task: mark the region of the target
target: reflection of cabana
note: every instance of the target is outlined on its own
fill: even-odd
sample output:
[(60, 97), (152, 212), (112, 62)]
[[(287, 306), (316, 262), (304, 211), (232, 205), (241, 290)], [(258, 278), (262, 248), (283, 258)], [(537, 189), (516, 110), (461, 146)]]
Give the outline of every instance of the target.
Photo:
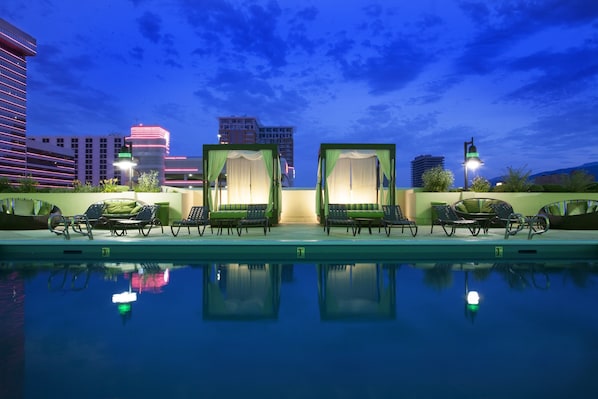
[[(280, 161), (277, 144), (258, 144), (238, 145), (230, 144), (228, 145), (203, 145), (203, 168), (204, 172), (203, 189), (204, 206), (209, 207), (211, 219), (224, 218), (240, 218), (239, 211), (246, 211), (248, 204), (267, 204), (267, 214), (273, 224), (278, 223), (281, 210), (281, 192)], [(222, 177), (225, 172), (226, 197), (222, 198), (221, 191)]]
[(280, 297), (281, 274), (279, 265), (261, 264), (219, 264), (204, 268), (204, 291), (203, 314), (205, 319), (273, 319), (278, 317), (278, 312)]
[[(381, 212), (380, 205), (389, 204), (395, 204), (395, 168), (396, 146), (392, 144), (321, 144), (319, 155), (316, 194), (316, 213), (322, 224), (328, 211), (328, 204), (354, 204), (377, 205)], [(364, 206), (364, 210), (372, 208)], [(387, 190), (383, 189), (387, 184)]]
[(348, 265), (318, 265), (318, 287), (320, 310), (322, 320), (333, 319), (352, 319), (356, 318), (373, 319), (394, 319), (396, 306), (395, 293), (395, 267), (384, 268), (377, 264), (350, 264)]

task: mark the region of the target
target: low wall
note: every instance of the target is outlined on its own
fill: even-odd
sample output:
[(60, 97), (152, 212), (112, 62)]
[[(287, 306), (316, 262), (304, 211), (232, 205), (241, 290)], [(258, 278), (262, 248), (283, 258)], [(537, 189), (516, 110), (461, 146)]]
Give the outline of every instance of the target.
[[(493, 198), (505, 201), (513, 206), (514, 211), (526, 215), (535, 215), (541, 207), (549, 203), (571, 199), (589, 199), (598, 200), (598, 193), (487, 193), (465, 192), (446, 192), (438, 193), (422, 192), (411, 189), (396, 189), (396, 201), (401, 207), (405, 215), (409, 218), (416, 221), (418, 225), (429, 225), (431, 221), (431, 202), (445, 202), (451, 204), (464, 198)], [(186, 217), (191, 206), (203, 204), (202, 190), (195, 190), (167, 189), (164, 193), (145, 193), (132, 191), (113, 193), (0, 193), (0, 198), (26, 198), (39, 199), (57, 205), (65, 215), (71, 215), (83, 213), (91, 203), (111, 198), (127, 198), (136, 199), (148, 203), (169, 202), (169, 220), (177, 220)], [(314, 189), (283, 189), (282, 196), (281, 223), (301, 223), (306, 224), (317, 223)], [(225, 189), (222, 197), (225, 198)]]

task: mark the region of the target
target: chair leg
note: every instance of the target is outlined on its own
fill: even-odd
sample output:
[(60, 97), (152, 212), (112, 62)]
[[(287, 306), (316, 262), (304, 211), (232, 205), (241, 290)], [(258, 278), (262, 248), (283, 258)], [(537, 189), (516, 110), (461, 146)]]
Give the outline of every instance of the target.
[(171, 228), (171, 232), (174, 237), (176, 237), (179, 233), (181, 226), (179, 225), (175, 226), (178, 227), (177, 228), (175, 233), (175, 227), (174, 225), (171, 225), (170, 228)]

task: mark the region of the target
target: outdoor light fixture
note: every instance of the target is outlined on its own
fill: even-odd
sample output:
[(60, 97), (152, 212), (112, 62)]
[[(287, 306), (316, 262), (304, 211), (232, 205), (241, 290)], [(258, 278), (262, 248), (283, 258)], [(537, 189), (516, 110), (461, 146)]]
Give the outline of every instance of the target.
[(132, 144), (122, 146), (113, 165), (118, 167), (123, 170), (129, 170), (129, 188), (132, 192), (133, 188), (133, 168), (138, 165), (133, 157), (132, 148)]
[(473, 136), (471, 140), (464, 142), (464, 160), (463, 164), (464, 168), (464, 190), (467, 191), (468, 189), (468, 168), (472, 170), (476, 169), (483, 164), (483, 163), (479, 157), (476, 146), (474, 145), (474, 141)]

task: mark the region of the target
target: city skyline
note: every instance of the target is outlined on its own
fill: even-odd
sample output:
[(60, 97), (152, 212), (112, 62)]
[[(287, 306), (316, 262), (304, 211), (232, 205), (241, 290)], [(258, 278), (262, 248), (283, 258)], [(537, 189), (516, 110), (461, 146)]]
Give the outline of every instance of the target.
[(201, 156), (203, 145), (217, 143), (218, 116), (254, 116), (266, 125), (290, 125), (295, 127), (296, 187), (315, 187), (318, 151), (320, 143), (395, 143), (397, 147), (397, 185), (410, 186), (412, 160), (419, 155), (445, 156), (445, 167), (455, 173), (455, 186), (463, 185), (463, 143), (473, 138), (485, 166), (477, 173), (489, 179), (505, 173), (508, 167), (526, 168), (534, 173), (580, 165), (597, 160), (598, 146), (597, 84), (598, 80), (598, 3), (590, 0), (527, 2), (462, 1), (458, 2), (425, 1), (414, 4), (356, 1), (339, 7), (335, 1), (172, 1), (136, 0), (88, 5), (70, 0), (56, 1), (9, 0), (0, 5), (0, 17), (37, 39), (37, 55), (28, 59), (28, 135), (102, 135), (128, 132), (134, 124), (159, 125), (171, 132), (171, 155)]

